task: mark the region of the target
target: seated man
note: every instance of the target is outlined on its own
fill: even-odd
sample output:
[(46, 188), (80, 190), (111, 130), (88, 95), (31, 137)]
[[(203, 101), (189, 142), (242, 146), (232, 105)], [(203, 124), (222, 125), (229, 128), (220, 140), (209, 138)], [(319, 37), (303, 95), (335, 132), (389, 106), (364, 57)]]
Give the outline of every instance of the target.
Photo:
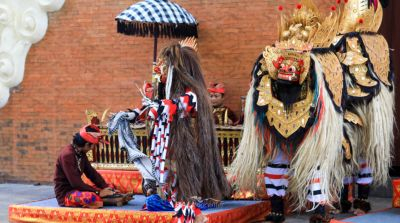
[[(103, 206), (103, 202), (101, 198), (112, 195), (115, 193), (112, 188), (110, 188), (102, 177), (91, 165), (86, 155), (87, 152), (92, 150), (101, 140), (101, 136), (99, 128), (94, 125), (87, 125), (82, 128), (79, 133), (76, 133), (73, 137), (72, 143), (64, 148), (61, 152), (57, 160), (55, 174), (54, 178), (55, 190), (57, 201), (60, 206), (72, 207), (76, 207), (99, 208)], [(84, 183), (81, 177), (83, 173), (94, 183), (97, 188), (91, 186)]]

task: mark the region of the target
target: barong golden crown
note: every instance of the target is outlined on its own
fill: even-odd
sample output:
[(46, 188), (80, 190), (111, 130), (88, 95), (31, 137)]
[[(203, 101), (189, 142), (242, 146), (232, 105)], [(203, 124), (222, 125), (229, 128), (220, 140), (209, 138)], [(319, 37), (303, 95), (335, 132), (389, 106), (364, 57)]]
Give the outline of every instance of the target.
[(280, 24), (278, 24), (279, 32), (279, 41), (273, 46), (267, 46), (264, 51), (264, 65), (271, 78), (277, 80), (278, 70), (272, 63), (281, 57), (288, 61), (300, 61), (304, 62), (303, 68), (304, 68), (299, 78), (299, 84), (302, 84), (306, 79), (309, 71), (310, 63), (310, 52), (312, 48), (329, 47), (337, 33), (339, 26), (339, 13), (332, 11), (329, 16), (325, 17), (320, 15), (319, 10), (311, 0), (302, 0), (300, 8), (296, 9), (290, 17), (283, 15), (282, 14)]

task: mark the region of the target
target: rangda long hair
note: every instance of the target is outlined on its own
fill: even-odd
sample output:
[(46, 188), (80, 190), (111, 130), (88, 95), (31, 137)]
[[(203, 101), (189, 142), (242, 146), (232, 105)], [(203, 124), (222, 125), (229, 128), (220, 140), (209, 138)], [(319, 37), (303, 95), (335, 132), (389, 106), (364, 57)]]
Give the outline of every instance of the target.
[(209, 96), (196, 51), (188, 47), (182, 47), (179, 43), (175, 43), (163, 49), (159, 57), (163, 60), (166, 65), (174, 67), (170, 94), (172, 99), (178, 98), (185, 94), (186, 89), (190, 89), (197, 97), (197, 113), (195, 117), (184, 116), (179, 112), (175, 115), (171, 125), (171, 134), (168, 157), (176, 163), (176, 172), (178, 180), (178, 199), (185, 199), (194, 196), (200, 196), (204, 198), (215, 198), (219, 199), (230, 195), (230, 188), (226, 179), (221, 163), (220, 154), (217, 145), (217, 140)]

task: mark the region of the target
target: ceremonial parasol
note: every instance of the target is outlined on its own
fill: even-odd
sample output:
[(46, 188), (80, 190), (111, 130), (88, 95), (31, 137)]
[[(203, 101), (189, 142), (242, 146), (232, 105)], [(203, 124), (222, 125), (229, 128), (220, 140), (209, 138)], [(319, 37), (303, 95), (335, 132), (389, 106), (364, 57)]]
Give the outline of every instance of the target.
[(179, 38), (189, 37), (193, 36), (197, 38), (198, 34), (197, 29), (198, 24), (195, 18), (186, 10), (177, 4), (167, 0), (144, 0), (134, 4), (119, 14), (116, 18), (117, 24), (118, 22), (117, 29), (118, 33), (122, 33), (128, 35), (147, 37), (146, 36), (154, 37), (154, 47), (153, 64), (155, 64), (157, 55), (157, 41), (158, 37)]

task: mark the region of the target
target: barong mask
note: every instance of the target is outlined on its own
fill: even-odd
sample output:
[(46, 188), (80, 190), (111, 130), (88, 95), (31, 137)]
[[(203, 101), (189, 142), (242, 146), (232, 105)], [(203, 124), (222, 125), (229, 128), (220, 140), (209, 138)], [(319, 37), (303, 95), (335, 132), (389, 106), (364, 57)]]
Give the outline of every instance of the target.
[(302, 85), (308, 74), (310, 66), (310, 50), (300, 51), (294, 50), (282, 49), (275, 47), (267, 46), (263, 54), (266, 66), (269, 74), (272, 79), (300, 85)]

